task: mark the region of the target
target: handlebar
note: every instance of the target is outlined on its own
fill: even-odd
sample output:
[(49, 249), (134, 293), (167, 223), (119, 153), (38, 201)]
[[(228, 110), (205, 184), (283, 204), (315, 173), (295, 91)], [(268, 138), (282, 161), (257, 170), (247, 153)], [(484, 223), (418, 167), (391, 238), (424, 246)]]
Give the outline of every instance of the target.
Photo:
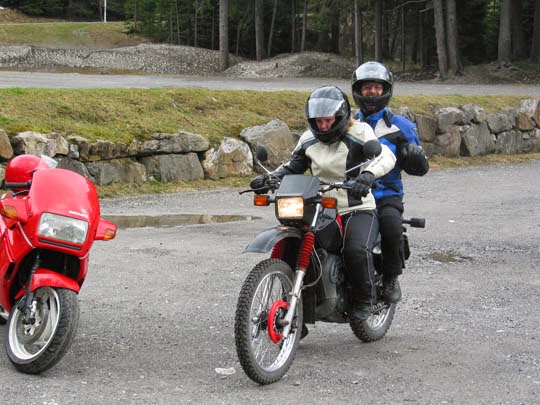
[[(349, 190), (354, 188), (355, 181), (354, 179), (350, 179), (342, 182), (330, 182), (320, 181), (321, 186), (326, 186), (321, 190), (323, 193), (334, 189), (344, 189)], [(269, 191), (274, 191), (278, 189), (280, 184), (280, 179), (274, 178), (269, 178), (267, 182), (267, 186), (260, 189), (248, 189), (240, 191), (239, 194), (243, 194), (249, 192), (265, 191), (265, 193)]]
[(263, 194), (269, 192), (267, 191), (271, 191), (273, 192), (278, 189), (281, 181), (282, 180), (276, 177), (268, 177), (268, 178), (264, 187), (257, 189), (248, 189), (240, 191), (239, 194), (243, 194), (249, 192), (255, 192), (255, 193), (259, 191)]
[(17, 188), (21, 188), (21, 189), (25, 188), (29, 188), (32, 182), (30, 179), (29, 181), (25, 182), (5, 182), (4, 185), (7, 188), (13, 189)]
[(411, 227), (420, 228), (425, 228), (425, 218), (412, 218), (408, 219), (402, 219), (402, 223), (410, 225)]

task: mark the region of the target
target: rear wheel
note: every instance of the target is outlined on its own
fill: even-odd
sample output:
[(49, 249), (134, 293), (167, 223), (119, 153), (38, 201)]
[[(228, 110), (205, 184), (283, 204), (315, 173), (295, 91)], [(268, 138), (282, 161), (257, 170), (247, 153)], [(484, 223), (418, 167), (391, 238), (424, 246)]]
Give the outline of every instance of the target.
[[(63, 357), (73, 340), (78, 325), (79, 313), (77, 294), (72, 290), (48, 287), (41, 287), (36, 290), (32, 306), (30, 319), (25, 322), (23, 313), (17, 303), (13, 308), (8, 320), (4, 345), (9, 358), (13, 365), (20, 371), (31, 374), (40, 373), (52, 367)], [(21, 300), (26, 300), (25, 296)]]
[(243, 285), (238, 299), (235, 318), (235, 341), (238, 358), (245, 373), (254, 381), (262, 385), (272, 383), (282, 378), (293, 362), (301, 331), (297, 326), (302, 325), (302, 301), (298, 301), (289, 335), (285, 338), (281, 335), (282, 329), (280, 321), (284, 318), (288, 308), (289, 294), (293, 286), (293, 273), (289, 265), (279, 259), (267, 259), (255, 266), (249, 274)]
[(373, 309), (371, 316), (365, 321), (350, 320), (350, 325), (353, 332), (359, 339), (365, 342), (371, 342), (379, 340), (385, 336), (392, 322), (396, 308), (396, 304), (390, 304), (380, 301)]

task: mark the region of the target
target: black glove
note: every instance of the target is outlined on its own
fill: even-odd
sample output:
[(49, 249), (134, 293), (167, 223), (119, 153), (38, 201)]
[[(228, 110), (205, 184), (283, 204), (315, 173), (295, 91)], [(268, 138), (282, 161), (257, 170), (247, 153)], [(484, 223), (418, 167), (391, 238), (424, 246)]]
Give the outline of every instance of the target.
[(371, 173), (366, 171), (360, 174), (356, 179), (353, 187), (351, 191), (353, 197), (359, 200), (363, 197), (366, 197), (369, 193), (372, 185), (375, 180), (375, 176)]
[(268, 184), (268, 179), (267, 175), (259, 175), (253, 179), (250, 183), (250, 188), (253, 189), (256, 194), (264, 194), (268, 192), (269, 191)]
[(399, 157), (400, 164), (402, 168), (406, 173), (411, 175), (422, 176), (426, 174), (429, 169), (429, 165), (428, 160), (424, 152), (420, 146), (414, 144), (406, 143), (400, 148), (398, 153)]

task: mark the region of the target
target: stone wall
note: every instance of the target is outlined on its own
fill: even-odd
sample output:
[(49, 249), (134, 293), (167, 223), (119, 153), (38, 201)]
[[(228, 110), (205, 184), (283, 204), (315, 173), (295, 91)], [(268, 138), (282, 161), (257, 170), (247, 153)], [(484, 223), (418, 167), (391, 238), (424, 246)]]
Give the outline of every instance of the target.
[[(149, 139), (135, 140), (129, 144), (104, 141), (90, 142), (82, 137), (53, 133), (21, 132), (10, 139), (4, 130), (0, 130), (0, 179), (4, 176), (5, 165), (14, 155), (25, 154), (45, 155), (55, 158), (61, 167), (75, 171), (85, 176), (99, 186), (119, 182), (141, 183), (151, 180), (166, 182), (182, 180), (189, 181), (205, 178), (218, 179), (237, 176), (249, 176), (262, 171), (260, 167), (254, 165), (254, 155), (258, 146), (265, 146), (269, 152), (268, 168), (273, 169), (290, 157), (300, 134), (293, 133), (284, 122), (276, 119), (266, 124), (247, 128), (240, 133), (240, 139), (225, 137), (218, 147), (212, 148), (204, 136), (187, 132), (153, 134)], [(416, 122), (421, 142), (428, 156), (438, 155), (450, 157), (495, 154), (515, 154), (540, 152), (540, 99), (523, 100), (518, 109), (507, 108), (491, 115), (476, 105), (465, 105), (460, 108), (443, 108), (432, 117), (414, 114), (406, 107), (394, 111)]]

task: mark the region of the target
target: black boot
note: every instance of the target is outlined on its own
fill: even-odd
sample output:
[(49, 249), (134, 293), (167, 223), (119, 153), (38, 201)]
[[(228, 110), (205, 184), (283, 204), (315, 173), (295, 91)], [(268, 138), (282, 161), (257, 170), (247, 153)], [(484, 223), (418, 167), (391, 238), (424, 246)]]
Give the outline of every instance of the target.
[(351, 320), (355, 322), (362, 322), (367, 320), (371, 314), (372, 312), (372, 308), (371, 304), (367, 303), (354, 303), (351, 315)]
[(383, 298), (386, 302), (391, 303), (396, 303), (400, 301), (402, 295), (398, 279), (398, 276), (387, 277), (383, 278)]
[(300, 340), (304, 339), (307, 335), (308, 335), (309, 331), (306, 324), (304, 322), (302, 326)]

